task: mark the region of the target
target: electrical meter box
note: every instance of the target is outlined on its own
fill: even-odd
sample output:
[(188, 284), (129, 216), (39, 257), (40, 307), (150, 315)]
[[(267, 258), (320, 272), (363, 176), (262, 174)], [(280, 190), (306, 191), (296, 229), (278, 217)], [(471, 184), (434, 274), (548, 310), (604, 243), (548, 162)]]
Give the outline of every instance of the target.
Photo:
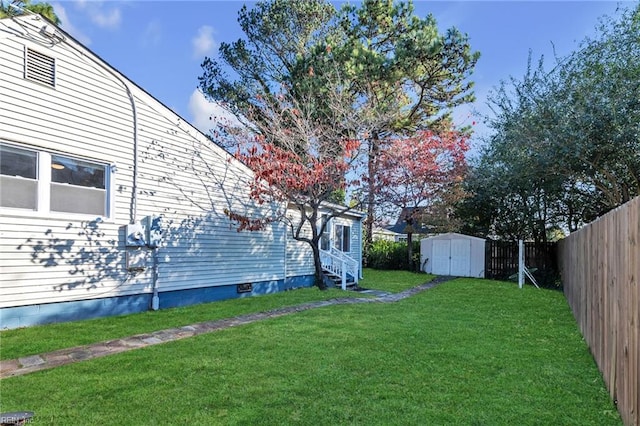
[(145, 227), (140, 223), (135, 223), (133, 224), (128, 224), (126, 227), (126, 247), (141, 247), (146, 245), (146, 234)]
[(126, 252), (126, 263), (128, 271), (143, 271), (151, 265), (150, 251), (140, 247), (136, 248), (129, 247)]
[(160, 245), (162, 237), (162, 216), (153, 215), (145, 217), (144, 224), (146, 228), (147, 232), (147, 246), (151, 248), (156, 248)]

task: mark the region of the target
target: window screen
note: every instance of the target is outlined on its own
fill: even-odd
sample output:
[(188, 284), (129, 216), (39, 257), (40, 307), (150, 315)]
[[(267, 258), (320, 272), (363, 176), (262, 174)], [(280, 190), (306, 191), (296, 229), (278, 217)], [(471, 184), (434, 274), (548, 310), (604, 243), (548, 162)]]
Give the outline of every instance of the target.
[(29, 209), (35, 210), (37, 206), (37, 164), (38, 158), (37, 153), (32, 151), (11, 147), (4, 145), (0, 145), (0, 206), (5, 207)]
[(328, 222), (327, 221), (327, 215), (323, 214), (321, 218), (320, 225), (321, 227), (323, 223), (327, 222), (324, 229), (320, 239), (320, 249), (323, 250), (329, 250), (330, 246), (330, 227)]
[(61, 156), (51, 155), (51, 192), (50, 207), (52, 211), (89, 214), (106, 215), (106, 204), (107, 198), (105, 176), (106, 166)]
[(335, 235), (334, 244), (336, 248), (344, 252), (350, 252), (350, 243), (351, 235), (350, 226), (340, 225), (335, 225)]

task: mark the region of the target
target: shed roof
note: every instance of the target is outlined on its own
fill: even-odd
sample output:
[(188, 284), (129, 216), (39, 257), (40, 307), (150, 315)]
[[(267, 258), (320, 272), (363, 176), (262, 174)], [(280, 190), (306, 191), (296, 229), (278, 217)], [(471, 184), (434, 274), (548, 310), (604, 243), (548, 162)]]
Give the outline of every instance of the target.
[(449, 232), (450, 233), (445, 233), (436, 235), (423, 239), (422, 241), (426, 240), (441, 239), (470, 239), (480, 241), (486, 241), (485, 239), (477, 237), (459, 233)]

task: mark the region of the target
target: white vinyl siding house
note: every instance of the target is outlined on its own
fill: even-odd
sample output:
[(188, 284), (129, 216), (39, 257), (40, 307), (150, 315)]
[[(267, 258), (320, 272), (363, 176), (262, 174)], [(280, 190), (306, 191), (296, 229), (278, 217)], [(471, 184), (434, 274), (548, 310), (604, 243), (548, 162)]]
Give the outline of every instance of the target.
[[(344, 253), (358, 261), (359, 267), (360, 278), (362, 278), (362, 230), (361, 221), (364, 217), (360, 212), (350, 211), (336, 217), (331, 218), (326, 227), (320, 242), (320, 248), (324, 250), (328, 250), (332, 247), (338, 248), (338, 244), (342, 247), (346, 244), (351, 248)], [(314, 266), (313, 262), (312, 251), (308, 244), (303, 242), (297, 241), (293, 238), (291, 232), (287, 232), (286, 257), (286, 264), (287, 278), (310, 275), (314, 273)], [(294, 221), (298, 219), (300, 214), (294, 210), (290, 210), (288, 214)], [(307, 227), (303, 228), (302, 236), (311, 238), (311, 230)], [(348, 238), (343, 233), (346, 228), (349, 231)]]
[[(308, 244), (294, 239), (290, 230), (286, 231), (286, 252), (285, 256), (286, 262), (286, 278), (293, 279), (298, 276), (305, 276), (314, 274), (315, 269), (314, 267), (312, 251)], [(300, 212), (294, 210), (290, 210), (287, 215), (294, 221), (299, 220)], [(301, 236), (311, 238), (312, 233), (308, 226), (302, 229)]]
[[(347, 215), (335, 218), (332, 221), (332, 229), (331, 233), (333, 237), (332, 242), (333, 247), (343, 252), (354, 259), (362, 259), (362, 226), (360, 221), (355, 221)], [(362, 271), (360, 268), (360, 272), (362, 275)]]
[[(160, 308), (240, 296), (239, 285), (249, 284), (253, 295), (312, 284), (313, 264), (308, 248), (290, 240), (285, 225), (277, 223), (260, 232), (238, 232), (224, 210), (258, 214), (274, 206), (257, 206), (247, 194), (252, 172), (188, 123), (61, 30), (34, 15), (0, 20), (0, 165), (0, 321), (1, 328), (141, 311), (152, 307), (152, 296), (157, 296)], [(147, 232), (152, 222), (160, 234), (158, 245), (149, 244)], [(146, 244), (131, 243), (130, 230), (140, 230)], [(343, 219), (352, 222), (352, 236), (362, 218), (354, 215)], [(33, 71), (33, 60), (41, 69)], [(18, 158), (23, 168), (13, 165)]]

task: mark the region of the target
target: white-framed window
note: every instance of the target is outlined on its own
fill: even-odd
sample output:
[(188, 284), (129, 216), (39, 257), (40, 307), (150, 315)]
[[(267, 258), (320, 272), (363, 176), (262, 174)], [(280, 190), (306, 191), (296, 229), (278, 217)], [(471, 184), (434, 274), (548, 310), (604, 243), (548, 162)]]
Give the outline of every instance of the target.
[(110, 198), (109, 187), (111, 167), (107, 164), (84, 159), (0, 143), (0, 208), (28, 210), (40, 213), (66, 213), (106, 217), (110, 216)]
[(345, 252), (350, 252), (351, 240), (351, 227), (346, 225), (342, 225), (336, 224), (334, 227), (334, 246), (339, 250)]
[(326, 251), (330, 249), (330, 220), (326, 218), (329, 216), (326, 214), (322, 214), (321, 219), (319, 226), (321, 228), (322, 224), (326, 222), (326, 224), (320, 238), (320, 249)]
[(0, 207), (16, 208), (32, 210), (37, 210), (38, 188), (38, 158), (36, 152), (12, 147), (4, 145), (0, 145)]

